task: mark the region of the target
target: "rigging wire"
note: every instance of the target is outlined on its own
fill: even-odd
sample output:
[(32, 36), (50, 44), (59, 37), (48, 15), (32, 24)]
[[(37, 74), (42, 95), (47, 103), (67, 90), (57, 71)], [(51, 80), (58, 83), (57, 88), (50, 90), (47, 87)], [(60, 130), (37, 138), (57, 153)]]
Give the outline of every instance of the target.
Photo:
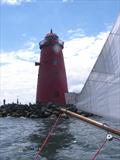
[(93, 157), (92, 156), (91, 160), (96, 160), (97, 157), (100, 153), (103, 148), (107, 142), (108, 141), (113, 141), (111, 140), (115, 139), (119, 141), (120, 141), (120, 139), (116, 137), (114, 137), (110, 134), (107, 134), (107, 135), (102, 144), (97, 150)]
[(103, 142), (103, 143), (97, 150), (94, 156), (93, 156), (91, 160), (95, 160), (97, 156), (98, 156), (100, 152), (103, 148), (105, 145), (107, 141), (107, 140), (106, 138)]
[(114, 137), (113, 138), (115, 139), (119, 141), (120, 141), (120, 138)]
[(34, 159), (35, 160), (37, 160), (38, 157), (41, 153), (45, 146), (48, 142), (48, 141), (56, 126), (58, 122), (58, 120), (59, 120), (61, 115), (59, 115), (56, 119), (54, 123), (48, 133), (45, 139), (39, 149)]

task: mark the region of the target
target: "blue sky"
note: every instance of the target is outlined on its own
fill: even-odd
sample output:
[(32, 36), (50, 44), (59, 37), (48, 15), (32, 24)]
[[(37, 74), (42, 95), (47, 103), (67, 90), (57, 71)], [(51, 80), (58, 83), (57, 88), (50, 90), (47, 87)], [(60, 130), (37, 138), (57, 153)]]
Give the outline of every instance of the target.
[(0, 104), (5, 97), (8, 102), (12, 102), (19, 98), (22, 103), (35, 102), (38, 68), (34, 66), (34, 62), (39, 60), (40, 52), (38, 43), (40, 42), (49, 31), (52, 27), (54, 32), (58, 34), (61, 40), (64, 40), (65, 43), (63, 51), (66, 69), (67, 74), (68, 86), (70, 92), (80, 92), (105, 42), (112, 27), (115, 22), (120, 11), (120, 0), (0, 0), (1, 4), (0, 5), (0, 70), (1, 78), (0, 83), (1, 91)]
[[(1, 0), (2, 4), (1, 5), (1, 50), (5, 51), (9, 51), (18, 49), (24, 46), (25, 42), (31, 39), (36, 39), (37, 44), (52, 27), (55, 32), (59, 35), (61, 39), (67, 40), (69, 37), (68, 30), (74, 30), (78, 28), (84, 29), (85, 35), (95, 35), (101, 31), (105, 30), (107, 26), (112, 25), (115, 21), (119, 11), (120, 7), (120, 0), (27, 0), (29, 1), (21, 0)], [(15, 3), (10, 3), (12, 1)]]

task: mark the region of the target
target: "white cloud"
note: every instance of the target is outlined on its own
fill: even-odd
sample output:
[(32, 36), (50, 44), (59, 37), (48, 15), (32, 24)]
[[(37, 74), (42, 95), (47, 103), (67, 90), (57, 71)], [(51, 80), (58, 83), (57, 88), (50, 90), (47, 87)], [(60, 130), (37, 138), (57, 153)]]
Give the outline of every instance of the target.
[(66, 67), (68, 80), (69, 91), (71, 91), (80, 92), (80, 91), (88, 76), (99, 54), (109, 33), (110, 32), (102, 32), (104, 33), (100, 33), (95, 37), (88, 37), (78, 38), (68, 41), (65, 43), (64, 54)]
[(67, 2), (69, 0), (62, 0), (63, 3)]
[(74, 0), (62, 0), (63, 3), (70, 2), (74, 2)]
[(80, 28), (76, 28), (78, 29), (71, 29), (67, 31), (70, 39), (76, 38), (79, 37), (84, 37), (85, 35), (84, 30)]
[(74, 30), (72, 29), (68, 30), (68, 33), (77, 33), (75, 32), (79, 33), (80, 32), (84, 33), (84, 30), (80, 28), (75, 29)]
[(112, 29), (114, 25), (114, 23), (110, 24), (108, 23), (106, 23), (104, 24), (106, 29), (108, 30), (112, 30)]
[(14, 5), (20, 5), (22, 3), (27, 2), (31, 2), (33, 0), (1, 0), (1, 4)]
[(30, 62), (31, 58), (36, 59), (38, 55), (34, 55), (34, 52), (32, 51), (28, 51), (20, 50), (16, 52), (6, 53), (2, 53), (1, 56), (1, 62), (3, 62), (1, 68), (1, 90), (1, 100), (4, 98), (6, 98), (8, 102), (10, 102), (15, 101), (18, 97), (22, 103), (23, 102), (35, 101), (35, 93), (37, 74), (37, 69), (34, 65), (34, 62)]
[(25, 44), (25, 47), (29, 48), (27, 49), (30, 50), (34, 50), (36, 46), (36, 44), (32, 41), (28, 42)]
[[(35, 102), (37, 79), (38, 67), (34, 67), (34, 62), (39, 60), (39, 50), (36, 51), (35, 42), (31, 41), (28, 43), (25, 49), (21, 49), (17, 51), (13, 51), (8, 53), (1, 53), (0, 55), (1, 63), (0, 68), (1, 76), (1, 80), (0, 84), (1, 88), (1, 95), (0, 104), (4, 98), (8, 101), (6, 102), (11, 102), (16, 101), (17, 97), (23, 103)], [(63, 50), (67, 75), (69, 91), (72, 91), (79, 92), (83, 86), (88, 75), (98, 55), (99, 54), (106, 39), (108, 34), (108, 32), (103, 32), (101, 33), (100, 33), (96, 36), (87, 36), (80, 38), (75, 38), (71, 40), (65, 42), (64, 50)], [(35, 53), (37, 52), (38, 54)]]

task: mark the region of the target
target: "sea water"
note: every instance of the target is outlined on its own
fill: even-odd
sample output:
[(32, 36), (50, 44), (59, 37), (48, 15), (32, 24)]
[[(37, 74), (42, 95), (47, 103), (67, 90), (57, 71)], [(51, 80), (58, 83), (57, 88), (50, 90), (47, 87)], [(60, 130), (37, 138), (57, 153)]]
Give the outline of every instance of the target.
[[(58, 123), (48, 142), (43, 150), (42, 155), (37, 159), (42, 160), (91, 160), (91, 159), (105, 139), (107, 134), (106, 132), (102, 130), (81, 121), (76, 119), (72, 118), (67, 119), (61, 118)], [(6, 117), (4, 118), (0, 118), (0, 160), (34, 160), (35, 157), (39, 148), (43, 142), (50, 128), (54, 122), (54, 118), (40, 119), (33, 119), (21, 117), (21, 118)], [(120, 142), (114, 139), (112, 141), (108, 141), (103, 148), (99, 155), (98, 155), (96, 160), (120, 160)], [(116, 128), (120, 128), (120, 123), (112, 121), (107, 121), (101, 118), (92, 117), (99, 121), (107, 123), (112, 126)]]

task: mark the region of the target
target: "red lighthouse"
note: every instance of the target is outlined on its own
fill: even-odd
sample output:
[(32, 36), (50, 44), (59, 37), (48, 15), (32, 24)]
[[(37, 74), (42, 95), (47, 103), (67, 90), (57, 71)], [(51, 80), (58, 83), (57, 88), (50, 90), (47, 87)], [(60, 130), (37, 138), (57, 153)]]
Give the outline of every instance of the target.
[(37, 89), (36, 102), (43, 102), (47, 103), (50, 102), (58, 104), (65, 104), (65, 93), (69, 92), (68, 91), (66, 73), (65, 68), (63, 55), (62, 50), (64, 46), (64, 42), (60, 41), (58, 36), (54, 33), (53, 34), (52, 30), (45, 36), (44, 40), (39, 43), (40, 48), (41, 50), (40, 63), (36, 63), (36, 65), (39, 65), (38, 78)]

